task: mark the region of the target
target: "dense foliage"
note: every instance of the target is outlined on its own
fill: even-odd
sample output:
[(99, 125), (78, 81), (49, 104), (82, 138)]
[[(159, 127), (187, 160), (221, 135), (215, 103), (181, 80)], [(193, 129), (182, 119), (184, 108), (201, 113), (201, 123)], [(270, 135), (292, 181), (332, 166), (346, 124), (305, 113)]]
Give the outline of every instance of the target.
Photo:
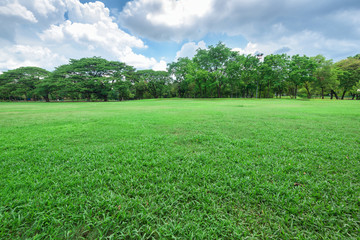
[(178, 97), (185, 98), (269, 98), (287, 96), (294, 98), (300, 96), (310, 98), (314, 96), (342, 99), (346, 96), (350, 96), (354, 99), (360, 99), (360, 54), (335, 63), (321, 55), (313, 57), (295, 55), (289, 56), (285, 54), (277, 55), (266, 55), (263, 60), (261, 55), (241, 55), (237, 52), (233, 51), (220, 42), (215, 46), (211, 46), (207, 49), (198, 49), (196, 54), (192, 59), (186, 58), (180, 58), (175, 62), (168, 64), (168, 71), (138, 70), (121, 62), (109, 61), (99, 57), (76, 59), (71, 59), (69, 63), (58, 67), (52, 72), (36, 67), (23, 67), (8, 71), (0, 75), (0, 99), (5, 100), (72, 100), (117, 100)]

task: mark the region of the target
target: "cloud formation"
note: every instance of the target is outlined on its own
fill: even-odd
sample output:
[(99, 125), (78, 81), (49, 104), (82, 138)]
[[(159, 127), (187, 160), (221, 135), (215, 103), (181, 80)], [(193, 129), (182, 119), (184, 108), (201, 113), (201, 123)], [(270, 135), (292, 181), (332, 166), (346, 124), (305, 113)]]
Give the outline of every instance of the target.
[[(14, 69), (23, 66), (36, 66), (49, 69), (53, 68), (55, 64), (60, 63), (66, 63), (67, 59), (63, 56), (59, 56), (58, 54), (54, 53), (48, 48), (39, 46), (21, 45), (13, 45), (8, 48), (4, 48), (0, 49), (0, 53), (1, 59), (0, 64), (0, 68), (5, 70), (10, 69)], [(6, 61), (2, 60), (5, 59)]]
[(127, 3), (120, 15), (120, 22), (137, 34), (151, 39), (160, 40), (166, 40), (181, 41), (185, 39), (191, 39), (198, 38), (206, 34), (207, 28), (201, 24), (206, 23), (202, 20), (207, 17), (213, 10), (213, 0), (180, 0), (176, 1), (172, 0), (135, 0)]
[[(127, 33), (119, 28), (115, 20), (110, 14), (110, 10), (101, 2), (96, 2), (82, 3), (78, 0), (35, 0), (31, 1), (25, 0), (0, 0), (0, 21), (8, 24), (1, 24), (0, 29), (0, 42), (5, 42), (0, 49), (0, 71), (18, 67), (32, 65), (51, 69), (67, 62), (69, 58), (76, 58), (97, 56), (101, 56), (108, 59), (121, 61), (139, 68), (144, 68), (165, 69), (166, 63), (134, 53), (132, 49), (144, 49), (147, 47), (142, 40)], [(30, 49), (34, 50), (32, 54), (28, 54)]]
[[(329, 58), (339, 60), (360, 52), (360, 2), (356, 0), (320, 0), (316, 1), (304, 0), (226, 0), (129, 0), (121, 10), (109, 9), (100, 1), (90, 0), (86, 3), (74, 0), (0, 0), (0, 71), (28, 65), (43, 67), (51, 70), (55, 67), (68, 62), (69, 58), (100, 56), (110, 60), (118, 60), (141, 69), (150, 68), (163, 71), (166, 67), (165, 59), (169, 60), (181, 57), (192, 57), (198, 48), (206, 48), (206, 43), (214, 42), (208, 36), (231, 36), (247, 40), (231, 46), (243, 54), (261, 52), (266, 54), (277, 53), (316, 55), (322, 54)], [(170, 49), (172, 54), (165, 54), (164, 49), (159, 49), (164, 42), (176, 42), (177, 47)], [(150, 52), (156, 54), (157, 59), (143, 55)], [(156, 48), (149, 50), (147, 44)]]
[(192, 58), (193, 58), (196, 53), (197, 49), (206, 49), (206, 43), (203, 41), (201, 41), (196, 44), (195, 42), (190, 42), (186, 43), (182, 46), (181, 50), (176, 53), (175, 61), (180, 58), (184, 58), (187, 57), (191, 59)]
[(244, 0), (210, 0), (196, 1), (196, 5), (192, 7), (187, 0), (134, 0), (126, 4), (120, 16), (120, 22), (133, 33), (139, 36), (159, 41), (176, 41), (180, 42), (185, 40), (196, 41), (200, 39), (210, 32), (217, 33), (224, 33), (235, 36), (242, 35), (250, 42), (257, 45), (259, 50), (269, 54), (281, 49), (287, 48), (289, 53), (319, 54), (331, 55), (331, 57), (339, 57), (338, 49), (343, 47), (343, 55), (354, 53), (350, 48), (358, 45), (355, 49), (359, 51), (360, 25), (360, 2), (356, 0), (321, 0), (317, 1), (303, 0), (271, 0), (267, 1), (257, 0), (250, 1)]

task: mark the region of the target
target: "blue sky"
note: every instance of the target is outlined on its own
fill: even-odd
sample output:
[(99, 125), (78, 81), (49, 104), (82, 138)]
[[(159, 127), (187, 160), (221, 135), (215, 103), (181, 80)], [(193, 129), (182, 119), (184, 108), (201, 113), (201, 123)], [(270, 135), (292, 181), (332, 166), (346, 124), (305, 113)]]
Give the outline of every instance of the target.
[(174, 61), (179, 57), (192, 57), (198, 48), (205, 48), (221, 41), (234, 50), (244, 54), (253, 54), (257, 52), (268, 54), (278, 53), (315, 55), (321, 54), (335, 61), (360, 53), (360, 0), (320, 0), (316, 1), (304, 0), (179, 0), (106, 0), (96, 1), (74, 0), (0, 0), (0, 63), (0, 72), (23, 66), (37, 66), (52, 70), (57, 66), (65, 64), (72, 58), (100, 56), (110, 60), (122, 61), (139, 69), (166, 70), (166, 64)]

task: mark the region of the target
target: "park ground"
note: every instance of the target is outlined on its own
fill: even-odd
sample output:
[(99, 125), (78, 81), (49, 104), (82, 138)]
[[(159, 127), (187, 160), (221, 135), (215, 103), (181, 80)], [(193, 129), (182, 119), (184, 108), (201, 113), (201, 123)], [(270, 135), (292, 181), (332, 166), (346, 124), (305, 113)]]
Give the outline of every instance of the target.
[(206, 239), (360, 239), (360, 101), (261, 99), (182, 99), (154, 100), (84, 103), (0, 103), (0, 239)]

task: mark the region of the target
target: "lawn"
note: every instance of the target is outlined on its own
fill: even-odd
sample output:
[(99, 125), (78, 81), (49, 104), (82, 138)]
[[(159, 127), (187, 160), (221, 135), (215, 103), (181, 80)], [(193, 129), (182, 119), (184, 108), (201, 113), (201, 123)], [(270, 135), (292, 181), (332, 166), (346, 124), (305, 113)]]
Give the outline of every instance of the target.
[(0, 239), (172, 239), (360, 239), (360, 101), (300, 100), (187, 100), (173, 99), (99, 103), (0, 103)]

